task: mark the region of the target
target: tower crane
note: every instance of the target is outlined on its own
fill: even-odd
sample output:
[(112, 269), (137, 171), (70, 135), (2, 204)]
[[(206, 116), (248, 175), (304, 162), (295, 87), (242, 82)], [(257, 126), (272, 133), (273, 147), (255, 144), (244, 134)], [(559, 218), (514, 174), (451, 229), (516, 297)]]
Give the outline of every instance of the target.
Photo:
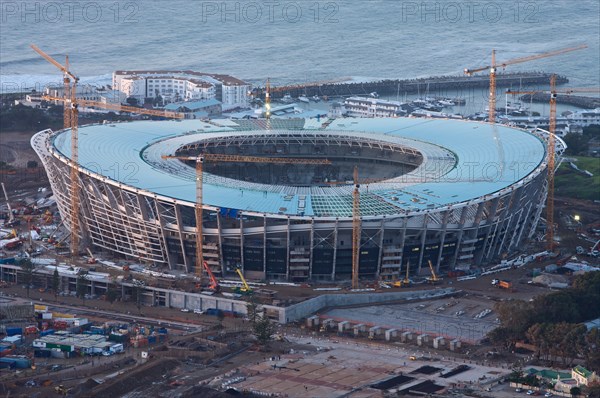
[(94, 106), (109, 109), (140, 113), (160, 116), (182, 118), (183, 115), (171, 112), (162, 112), (131, 107), (126, 107), (118, 105), (106, 104), (100, 102), (79, 100), (77, 98), (77, 85), (79, 78), (70, 71), (69, 59), (67, 55), (64, 66), (32, 43), (30, 47), (47, 61), (63, 72), (63, 78), (64, 90), (62, 98), (48, 97), (44, 99), (51, 99), (60, 101), (64, 103), (63, 120), (63, 128), (71, 130), (71, 148), (70, 177), (71, 199), (70, 207), (71, 211), (70, 233), (71, 237), (71, 254), (74, 258), (78, 253), (79, 245), (79, 232), (80, 228), (79, 213), (79, 196), (80, 188), (79, 184), (78, 157), (78, 117), (79, 113), (78, 106)]
[[(556, 88), (556, 75), (552, 74), (550, 81), (550, 101), (549, 124), (549, 134), (547, 146), (547, 166), (548, 170), (547, 185), (546, 224), (546, 238), (548, 250), (553, 252), (554, 246), (554, 185), (555, 161), (555, 141), (556, 119), (556, 98), (559, 93), (569, 94), (577, 92), (599, 92), (600, 88), (575, 88), (558, 91)], [(527, 94), (532, 95), (541, 91), (510, 91), (509, 89), (508, 94)]]
[(266, 82), (265, 99), (265, 116), (268, 122), (270, 120), (271, 112), (270, 92), (271, 92), (270, 80), (268, 78)]
[(202, 264), (204, 264), (203, 251), (203, 233), (202, 229), (203, 211), (203, 166), (204, 162), (234, 162), (288, 164), (307, 164), (318, 165), (331, 164), (330, 160), (322, 159), (281, 158), (271, 157), (260, 157), (222, 154), (213, 154), (205, 153), (194, 156), (161, 155), (163, 159), (175, 159), (187, 161), (194, 161), (196, 166), (196, 202), (195, 206), (196, 232), (196, 268), (195, 266), (196, 275), (201, 282), (202, 278)]
[(534, 55), (523, 57), (513, 59), (499, 63), (496, 62), (496, 54), (495, 50), (492, 50), (492, 54), (491, 65), (475, 68), (467, 68), (463, 71), (466, 75), (470, 76), (478, 72), (489, 70), (490, 75), (489, 104), (489, 116), (488, 121), (491, 123), (495, 123), (496, 96), (496, 73), (498, 67), (506, 68), (507, 66), (526, 62), (558, 55), (587, 48), (587, 45), (583, 44), (575, 47), (570, 47)]
[(74, 258), (78, 253), (79, 241), (79, 185), (78, 181), (79, 175), (77, 165), (78, 167), (78, 112), (76, 104), (76, 96), (78, 77), (73, 74), (69, 69), (69, 59), (66, 55), (65, 67), (32, 43), (31, 48), (49, 62), (63, 72), (63, 80), (64, 88), (63, 97), (64, 103), (63, 120), (64, 118), (63, 127), (66, 129), (70, 128), (71, 132), (71, 167), (70, 171), (71, 191), (71, 254)]
[(361, 232), (360, 201), (360, 191), (359, 193), (360, 184), (358, 178), (358, 166), (355, 165), (353, 175), (354, 184), (353, 197), (353, 205), (352, 212), (353, 216), (352, 231), (352, 289), (358, 289), (359, 273), (359, 266), (360, 244)]

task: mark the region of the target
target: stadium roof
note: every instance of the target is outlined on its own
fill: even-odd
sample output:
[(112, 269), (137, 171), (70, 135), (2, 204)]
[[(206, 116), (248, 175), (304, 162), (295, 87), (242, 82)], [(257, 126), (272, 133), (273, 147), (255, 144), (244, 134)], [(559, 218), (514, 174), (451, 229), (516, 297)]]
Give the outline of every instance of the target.
[[(521, 130), (497, 125), (495, 134), (490, 124), (452, 120), (413, 118), (355, 119), (334, 119), (325, 129), (320, 127), (324, 120), (315, 123), (314, 119), (280, 120), (273, 127), (273, 133), (285, 133), (285, 126), (304, 125), (303, 129), (289, 130), (295, 134), (299, 132), (340, 135), (387, 140), (417, 149), (424, 155), (424, 164), (409, 174), (422, 177), (428, 173), (428, 166), (441, 170), (442, 178), (421, 182), (406, 182), (400, 178), (398, 183), (373, 184), (361, 187), (361, 215), (365, 217), (387, 214), (391, 215), (439, 208), (459, 203), (486, 198), (495, 193), (507, 189), (530, 175), (544, 162), (545, 152), (543, 141), (534, 135)], [(194, 120), (177, 121), (146, 121), (84, 126), (79, 129), (79, 158), (81, 166), (119, 183), (167, 197), (191, 203), (195, 202), (194, 169), (177, 160), (161, 160), (160, 155), (174, 154), (179, 147), (205, 138), (236, 135), (269, 134), (264, 130), (248, 131), (247, 121), (216, 120), (209, 122)], [(204, 182), (204, 205), (250, 212), (301, 216), (350, 217), (352, 209), (352, 186), (303, 188), (275, 186), (237, 181), (205, 173)], [(66, 156), (70, 156), (70, 131), (66, 130), (54, 136), (54, 147)]]

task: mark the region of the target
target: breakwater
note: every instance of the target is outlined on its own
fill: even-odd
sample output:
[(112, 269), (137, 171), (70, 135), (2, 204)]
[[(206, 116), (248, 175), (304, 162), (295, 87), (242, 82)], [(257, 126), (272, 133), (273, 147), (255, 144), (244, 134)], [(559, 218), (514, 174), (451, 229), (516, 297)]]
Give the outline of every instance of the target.
[[(560, 104), (573, 105), (582, 108), (587, 109), (591, 109), (600, 108), (600, 98), (596, 97), (582, 96), (563, 94), (558, 94), (556, 98), (556, 102)], [(546, 93), (536, 93), (532, 95), (525, 95), (521, 97), (521, 101), (528, 102), (530, 101), (538, 103), (546, 103), (550, 101), (550, 94)]]
[[(427, 78), (396, 80), (386, 80), (367, 82), (353, 82), (306, 85), (302, 84), (276, 87), (271, 90), (271, 98), (280, 98), (287, 94), (293, 97), (303, 96), (323, 96), (332, 97), (362, 95), (369, 95), (375, 91), (378, 95), (414, 94), (421, 93), (425, 95), (448, 90), (463, 90), (489, 88), (489, 75), (483, 74), (475, 76), (443, 76)], [(496, 76), (497, 87), (513, 87), (537, 85), (549, 85), (551, 73), (537, 72), (521, 72), (519, 73), (501, 73)], [(557, 84), (565, 84), (569, 80), (564, 76), (557, 76)], [(255, 89), (255, 94), (264, 97), (264, 87)]]

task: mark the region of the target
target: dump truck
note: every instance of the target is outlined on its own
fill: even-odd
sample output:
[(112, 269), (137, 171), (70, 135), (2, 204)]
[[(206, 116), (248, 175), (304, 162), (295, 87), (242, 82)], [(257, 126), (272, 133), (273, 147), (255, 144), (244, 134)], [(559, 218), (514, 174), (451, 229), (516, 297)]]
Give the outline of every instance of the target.
[(506, 280), (501, 280), (495, 279), (492, 281), (492, 285), (496, 286), (499, 288), (509, 289), (512, 288), (512, 284), (510, 281)]

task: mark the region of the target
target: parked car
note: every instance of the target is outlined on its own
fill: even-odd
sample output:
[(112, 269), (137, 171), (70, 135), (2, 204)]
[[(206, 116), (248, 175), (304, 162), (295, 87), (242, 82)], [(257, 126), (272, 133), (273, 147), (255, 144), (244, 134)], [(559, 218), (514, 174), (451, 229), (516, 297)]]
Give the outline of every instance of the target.
[(181, 311), (181, 312), (188, 313), (190, 312), (190, 310), (186, 308), (182, 308)]

